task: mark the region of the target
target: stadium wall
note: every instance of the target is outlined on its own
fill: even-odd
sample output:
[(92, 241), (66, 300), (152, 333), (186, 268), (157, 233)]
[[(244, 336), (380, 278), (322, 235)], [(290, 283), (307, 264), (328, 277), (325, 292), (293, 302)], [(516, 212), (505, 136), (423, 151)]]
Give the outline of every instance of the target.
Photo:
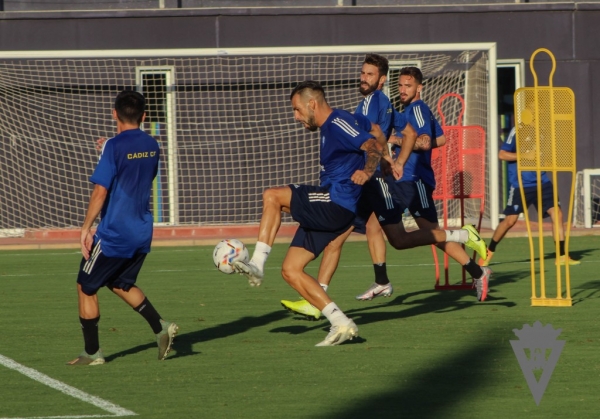
[[(600, 147), (594, 147), (594, 132), (600, 132), (600, 118), (594, 118), (600, 107), (594, 99), (600, 97), (600, 82), (591, 76), (600, 70), (600, 52), (596, 47), (596, 30), (600, 15), (599, 3), (542, 3), (436, 6), (294, 7), (175, 9), (67, 12), (0, 12), (0, 49), (5, 50), (61, 50), (258, 47), (287, 46), (320, 46), (381, 44), (497, 42), (497, 59), (524, 58), (527, 64), (533, 51), (540, 47), (549, 48), (554, 54), (558, 63), (553, 86), (567, 86), (574, 90), (576, 97), (577, 127), (577, 169), (600, 167)], [(547, 84), (550, 62), (543, 53), (536, 60), (536, 70), (540, 84)], [(561, 177), (559, 187), (563, 200), (567, 200), (570, 181)], [(531, 72), (527, 68), (527, 86), (533, 83)]]

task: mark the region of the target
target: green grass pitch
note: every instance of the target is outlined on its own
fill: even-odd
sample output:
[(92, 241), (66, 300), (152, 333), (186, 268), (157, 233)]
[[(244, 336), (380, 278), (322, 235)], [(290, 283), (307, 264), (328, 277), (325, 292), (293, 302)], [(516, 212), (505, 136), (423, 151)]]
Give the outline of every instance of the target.
[[(589, 236), (571, 238), (571, 255), (584, 261), (571, 269), (573, 308), (531, 307), (529, 241), (515, 238), (505, 239), (499, 246), (491, 267), (494, 271), (487, 302), (477, 303), (474, 291), (436, 291), (430, 247), (402, 251), (388, 250), (388, 271), (395, 288), (394, 296), (363, 303), (354, 299), (373, 282), (373, 270), (365, 241), (345, 244), (340, 265), (329, 291), (333, 300), (358, 324), (360, 338), (337, 347), (315, 348), (328, 332), (328, 321), (309, 322), (295, 317), (281, 308), (280, 299), (297, 299), (297, 294), (281, 278), (279, 270), (287, 245), (274, 245), (262, 287), (252, 289), (241, 276), (220, 274), (212, 265), (212, 247), (154, 247), (137, 282), (164, 318), (177, 322), (181, 328), (172, 352), (165, 362), (158, 362), (154, 336), (145, 321), (106, 289), (99, 293), (101, 311), (100, 342), (108, 363), (91, 368), (64, 365), (82, 350), (83, 342), (78, 320), (75, 282), (80, 256), (75, 250), (28, 250), (0, 251), (0, 332), (0, 355), (66, 385), (136, 413), (141, 418), (311, 418), (334, 419), (373, 418), (597, 418), (600, 410), (600, 237)], [(0, 418), (113, 416), (110, 412), (39, 382), (0, 362)], [(512, 332), (536, 321), (563, 330), (559, 337), (566, 343), (539, 406), (535, 402), (509, 342), (518, 338)], [(555, 282), (552, 240), (547, 239), (546, 279), (549, 284)], [(318, 263), (312, 262), (308, 271), (315, 275)]]

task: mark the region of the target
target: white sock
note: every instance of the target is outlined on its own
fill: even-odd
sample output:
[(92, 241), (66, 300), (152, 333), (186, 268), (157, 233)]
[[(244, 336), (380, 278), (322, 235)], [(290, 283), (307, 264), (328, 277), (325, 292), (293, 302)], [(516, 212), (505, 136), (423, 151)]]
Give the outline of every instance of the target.
[(465, 230), (460, 229), (462, 230), (444, 230), (446, 234), (446, 242), (452, 242), (465, 243), (468, 239), (468, 232), (469, 231)]
[(260, 272), (264, 272), (264, 265), (268, 257), (272, 247), (263, 242), (258, 241), (256, 244), (253, 255), (251, 261), (259, 268)]
[(349, 319), (333, 301), (324, 307), (322, 311), (323, 315), (329, 320), (332, 325), (337, 325), (349, 323)]
[(319, 283), (321, 284), (319, 284), (326, 293), (328, 289), (328, 285), (326, 284)]

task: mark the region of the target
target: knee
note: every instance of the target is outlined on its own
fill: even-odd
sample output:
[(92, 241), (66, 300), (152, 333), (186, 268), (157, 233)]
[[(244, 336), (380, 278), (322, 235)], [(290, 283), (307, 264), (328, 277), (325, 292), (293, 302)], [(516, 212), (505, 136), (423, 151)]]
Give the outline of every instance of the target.
[(263, 196), (262, 194), (263, 199), (263, 203), (277, 202), (277, 196), (275, 190), (271, 188), (263, 190)]
[(284, 280), (289, 284), (293, 286), (292, 284), (297, 281), (298, 275), (298, 271), (296, 267), (291, 264), (285, 262), (282, 266), (281, 270), (281, 274)]

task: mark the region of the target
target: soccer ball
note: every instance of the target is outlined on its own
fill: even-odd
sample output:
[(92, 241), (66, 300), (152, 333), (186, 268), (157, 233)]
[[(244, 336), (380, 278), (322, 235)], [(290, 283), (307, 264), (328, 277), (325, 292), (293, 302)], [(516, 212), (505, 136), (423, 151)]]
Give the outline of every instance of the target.
[(234, 271), (232, 264), (237, 261), (242, 261), (249, 262), (249, 253), (247, 248), (240, 240), (234, 239), (225, 239), (217, 244), (213, 252), (213, 261), (216, 267), (222, 272), (226, 274), (232, 274)]

